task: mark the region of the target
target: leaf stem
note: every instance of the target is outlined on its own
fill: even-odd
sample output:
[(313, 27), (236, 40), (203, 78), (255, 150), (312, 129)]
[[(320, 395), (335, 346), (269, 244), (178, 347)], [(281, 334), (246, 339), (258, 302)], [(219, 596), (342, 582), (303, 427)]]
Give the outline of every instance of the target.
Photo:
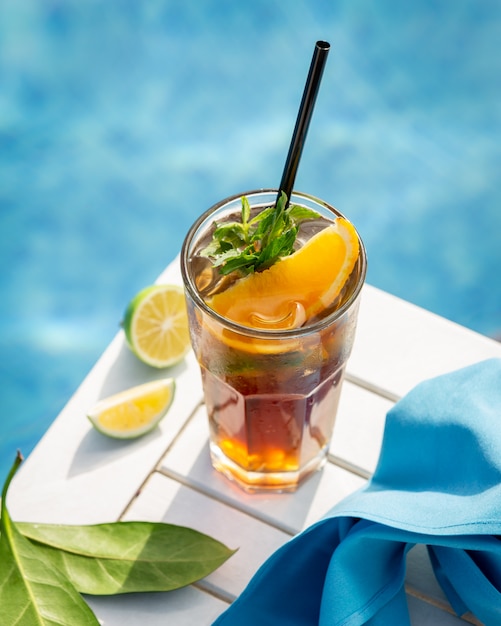
[(18, 449), (16, 457), (12, 466), (8, 474), (3, 486), (1, 500), (2, 500), (1, 504), (2, 508), (2, 519), (4, 511), (7, 493), (10, 483), (16, 472), (23, 460), (23, 457), (20, 451)]

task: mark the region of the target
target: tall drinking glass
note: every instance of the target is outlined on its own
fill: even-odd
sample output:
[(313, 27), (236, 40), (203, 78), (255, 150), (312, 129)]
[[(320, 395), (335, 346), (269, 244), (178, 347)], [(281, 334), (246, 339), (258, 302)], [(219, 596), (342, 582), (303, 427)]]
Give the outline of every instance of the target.
[[(273, 330), (243, 326), (221, 316), (207, 305), (206, 299), (215, 291), (224, 289), (228, 277), (221, 277), (209, 260), (200, 254), (211, 239), (215, 225), (239, 218), (242, 195), (247, 197), (253, 213), (275, 204), (277, 190), (258, 190), (230, 197), (212, 207), (198, 219), (187, 234), (181, 253), (181, 269), (185, 288), (192, 346), (200, 366), (210, 433), (210, 452), (213, 466), (248, 491), (294, 491), (304, 478), (324, 465), (329, 448), (347, 360), (351, 352), (355, 334), (360, 294), (366, 272), (366, 256), (363, 244), (359, 237), (359, 255), (353, 270), (333, 308), (310, 324), (287, 330)], [(289, 202), (315, 210), (321, 217), (302, 224), (298, 236), (299, 246), (341, 214), (326, 202), (294, 191)]]

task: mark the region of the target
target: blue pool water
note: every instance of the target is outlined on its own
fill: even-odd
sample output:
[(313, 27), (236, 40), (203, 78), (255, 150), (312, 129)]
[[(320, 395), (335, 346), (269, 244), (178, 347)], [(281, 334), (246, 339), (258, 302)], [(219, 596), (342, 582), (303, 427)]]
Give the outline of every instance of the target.
[(123, 310), (134, 293), (151, 282), (173, 258), (191, 221), (210, 204), (237, 191), (278, 185), (315, 40), (327, 39), (332, 47), (295, 187), (331, 201), (358, 225), (369, 252), (369, 282), (482, 333), (496, 337), (501, 331), (501, 192), (500, 184), (501, 66), (498, 44), (501, 32), (501, 4), (496, 0), (422, 0), (413, 4), (386, 0), (238, 0), (199, 0), (195, 3), (170, 0), (4, 0), (0, 6), (0, 386), (0, 481), (4, 477), (18, 447), (27, 455), (118, 329)]

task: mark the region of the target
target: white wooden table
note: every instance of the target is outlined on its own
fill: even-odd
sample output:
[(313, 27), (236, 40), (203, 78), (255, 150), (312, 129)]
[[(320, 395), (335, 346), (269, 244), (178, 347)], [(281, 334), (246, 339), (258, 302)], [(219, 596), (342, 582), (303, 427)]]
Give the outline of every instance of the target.
[[(174, 592), (86, 598), (103, 626), (155, 625), (208, 626), (244, 588), (253, 574), (268, 556), (292, 536), (321, 517), (338, 501), (361, 486), (375, 468), (382, 439), (386, 411), (419, 381), (491, 357), (501, 357), (501, 345), (367, 285), (363, 292), (356, 342), (349, 362), (327, 467), (304, 484), (294, 495), (247, 495), (211, 469), (208, 451), (208, 432), (198, 367), (192, 353), (174, 369), (158, 372), (140, 363), (126, 348), (122, 332), (118, 334), (16, 475), (10, 489), (8, 503), (13, 519), (20, 521), (86, 524), (122, 520), (153, 520), (185, 525), (213, 536), (239, 551), (210, 576), (194, 585)], [(108, 439), (93, 430), (85, 415), (87, 409), (102, 397), (164, 375), (176, 377), (177, 389), (173, 405), (158, 429), (141, 439), (125, 442)], [(450, 626), (467, 623), (454, 616), (434, 578), (424, 549), (417, 547), (409, 553), (407, 587), (412, 624)], [(157, 280), (181, 284), (177, 258)]]

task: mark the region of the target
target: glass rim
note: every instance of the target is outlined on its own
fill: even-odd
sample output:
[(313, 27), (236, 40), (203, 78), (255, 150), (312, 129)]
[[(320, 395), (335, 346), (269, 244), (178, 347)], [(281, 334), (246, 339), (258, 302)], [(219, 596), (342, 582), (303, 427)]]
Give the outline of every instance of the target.
[[(270, 188), (261, 188), (232, 195), (212, 205), (197, 218), (188, 231), (181, 247), (180, 260), (181, 272), (184, 286), (192, 299), (202, 311), (221, 325), (235, 333), (263, 340), (289, 339), (314, 333), (327, 327), (339, 320), (354, 305), (358, 298), (365, 282), (367, 267), (367, 260), (365, 246), (355, 226), (360, 248), (359, 254), (360, 274), (356, 284), (351, 294), (344, 304), (325, 317), (312, 324), (291, 329), (256, 329), (235, 322), (221, 315), (208, 306), (197, 290), (188, 270), (189, 255), (192, 243), (201, 226), (208, 221), (215, 211), (245, 196), (249, 198), (261, 194), (274, 194), (275, 198), (279, 190)], [(294, 190), (291, 195), (291, 203), (295, 197), (307, 199), (323, 207), (335, 215), (347, 219), (340, 211), (325, 201), (306, 193)]]

